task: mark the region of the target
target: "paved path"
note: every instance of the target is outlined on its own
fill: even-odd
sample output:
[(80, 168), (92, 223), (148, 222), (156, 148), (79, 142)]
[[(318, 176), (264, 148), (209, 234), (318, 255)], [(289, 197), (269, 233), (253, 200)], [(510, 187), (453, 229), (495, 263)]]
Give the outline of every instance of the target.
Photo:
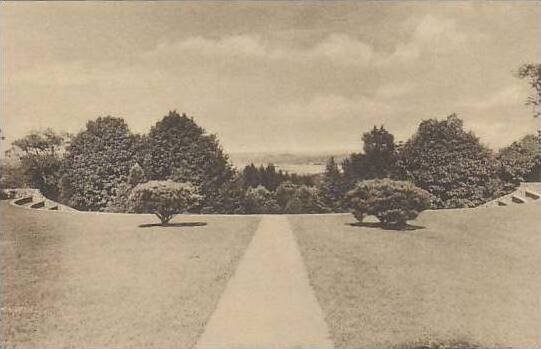
[(321, 309), (309, 284), (304, 264), (286, 216), (263, 216), (254, 237), (233, 276), (227, 286), (197, 345), (198, 349), (249, 348), (309, 348), (314, 349), (333, 348), (325, 321)]

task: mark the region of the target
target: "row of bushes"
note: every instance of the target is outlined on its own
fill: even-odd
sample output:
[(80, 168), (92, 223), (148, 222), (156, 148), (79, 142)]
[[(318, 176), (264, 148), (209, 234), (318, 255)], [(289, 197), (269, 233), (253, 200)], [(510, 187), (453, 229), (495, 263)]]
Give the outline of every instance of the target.
[[(366, 215), (375, 215), (384, 226), (398, 229), (403, 228), (408, 220), (415, 219), (419, 213), (429, 207), (431, 196), (428, 192), (416, 187), (412, 183), (403, 181), (395, 181), (388, 179), (378, 179), (359, 182), (345, 197), (346, 204), (361, 223)], [(178, 213), (187, 212), (196, 207), (202, 198), (196, 187), (189, 183), (181, 183), (169, 180), (165, 181), (150, 181), (138, 184), (131, 189), (126, 201), (128, 210), (139, 213), (154, 213), (164, 226)], [(317, 201), (317, 195), (314, 189), (304, 186), (294, 186), (290, 182), (277, 188), (276, 195), (262, 186), (248, 189), (244, 201), (247, 213), (291, 213), (324, 212), (327, 208)]]

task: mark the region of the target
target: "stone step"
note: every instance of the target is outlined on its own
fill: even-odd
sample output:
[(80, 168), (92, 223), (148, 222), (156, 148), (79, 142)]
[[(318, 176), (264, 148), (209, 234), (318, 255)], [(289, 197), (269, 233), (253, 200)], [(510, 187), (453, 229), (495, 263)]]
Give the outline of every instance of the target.
[(28, 196), (19, 199), (14, 202), (15, 204), (20, 205), (25, 205), (30, 203), (33, 202), (33, 198), (32, 196)]
[(526, 200), (523, 198), (517, 195), (512, 195), (511, 198), (512, 202), (515, 203), (521, 204), (526, 203)]
[(45, 201), (40, 201), (31, 205), (29, 206), (32, 208), (37, 209), (45, 207)]
[(535, 192), (531, 190), (525, 190), (524, 192), (525, 196), (534, 200), (539, 200), (537, 199), (541, 198), (541, 194)]

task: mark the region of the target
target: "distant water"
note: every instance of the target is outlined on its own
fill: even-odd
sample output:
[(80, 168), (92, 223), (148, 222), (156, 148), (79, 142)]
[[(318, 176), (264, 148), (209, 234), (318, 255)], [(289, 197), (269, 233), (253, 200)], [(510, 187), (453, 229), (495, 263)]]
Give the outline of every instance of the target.
[(348, 153), (339, 153), (335, 154), (309, 154), (275, 153), (234, 153), (230, 154), (231, 161), (239, 170), (252, 163), (258, 166), (273, 163), (276, 167), (276, 168), (290, 173), (303, 174), (316, 174), (323, 173), (325, 169), (325, 165), (327, 161), (331, 156), (335, 157), (336, 162), (340, 164), (348, 155)]

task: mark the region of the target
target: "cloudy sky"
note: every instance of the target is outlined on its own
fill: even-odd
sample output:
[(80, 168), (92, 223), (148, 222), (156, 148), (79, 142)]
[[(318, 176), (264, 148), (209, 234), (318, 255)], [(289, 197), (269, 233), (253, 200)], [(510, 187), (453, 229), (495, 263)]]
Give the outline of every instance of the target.
[(186, 2), (84, 3), (2, 3), (0, 9), (0, 40), (2, 55), (2, 83), (1, 126), (9, 142), (31, 130), (49, 127), (72, 132), (82, 129), (86, 120), (105, 115), (124, 117), (134, 132), (144, 132), (171, 109), (190, 114), (210, 132), (217, 134), (227, 151), (329, 151), (357, 149), (361, 147), (360, 134), (375, 124), (383, 124), (400, 139), (407, 139), (422, 119), (458, 113), (483, 142), (494, 148), (502, 147), (524, 134), (534, 132), (539, 125), (523, 102), (530, 92), (526, 82), (515, 78), (514, 73), (521, 63), (540, 61), (540, 4), (532, 2), (433, 3), (425, 2), (312, 2), (192, 3)]

